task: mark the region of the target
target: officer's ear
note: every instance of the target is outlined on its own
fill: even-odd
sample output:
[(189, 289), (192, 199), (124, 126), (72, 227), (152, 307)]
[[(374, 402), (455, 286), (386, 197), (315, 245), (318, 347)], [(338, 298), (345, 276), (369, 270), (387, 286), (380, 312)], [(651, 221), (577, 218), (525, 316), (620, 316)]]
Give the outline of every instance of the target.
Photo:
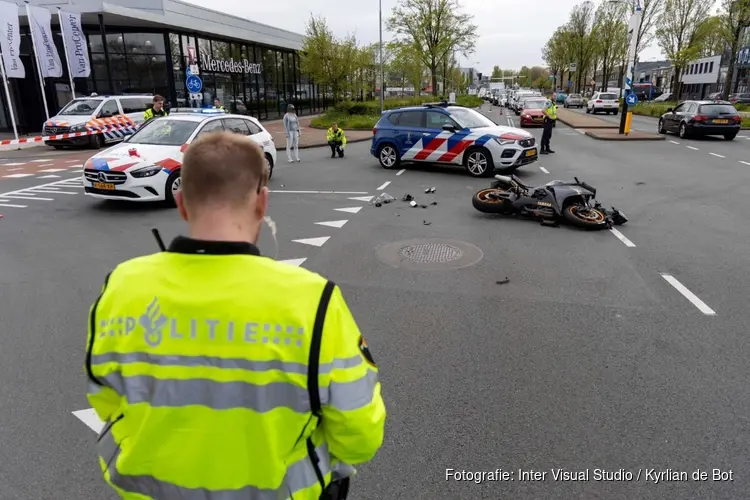
[(258, 220), (262, 219), (265, 215), (267, 210), (269, 191), (268, 187), (264, 185), (257, 194), (256, 201), (254, 209), (255, 211), (255, 215)]
[(180, 215), (183, 220), (188, 221), (188, 215), (184, 205), (184, 202), (182, 194), (182, 190), (178, 190), (175, 194), (174, 198)]

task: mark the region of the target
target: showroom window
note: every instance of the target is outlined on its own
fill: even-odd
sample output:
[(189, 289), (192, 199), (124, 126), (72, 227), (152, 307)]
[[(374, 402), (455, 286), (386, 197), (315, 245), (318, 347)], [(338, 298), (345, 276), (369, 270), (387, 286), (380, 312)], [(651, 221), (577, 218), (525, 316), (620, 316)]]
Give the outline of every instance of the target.
[(92, 56), (92, 64), (96, 80), (96, 91), (100, 93), (125, 94), (132, 93), (140, 93), (169, 95), (166, 61), (166, 49), (164, 41), (164, 35), (160, 33), (129, 33), (111, 32), (106, 34), (106, 40), (111, 76), (111, 87), (107, 74), (104, 46), (100, 35), (90, 35), (89, 40)]

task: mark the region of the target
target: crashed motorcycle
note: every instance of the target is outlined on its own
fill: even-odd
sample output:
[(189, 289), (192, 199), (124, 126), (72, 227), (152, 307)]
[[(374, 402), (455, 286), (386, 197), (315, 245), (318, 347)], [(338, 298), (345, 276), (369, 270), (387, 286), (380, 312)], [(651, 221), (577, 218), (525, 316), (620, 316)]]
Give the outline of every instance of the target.
[(516, 215), (540, 220), (545, 225), (558, 225), (562, 219), (579, 228), (591, 230), (607, 229), (627, 222), (625, 215), (614, 207), (610, 210), (605, 209), (596, 199), (596, 189), (575, 177), (573, 182), (554, 180), (542, 186), (533, 187), (525, 185), (516, 175), (505, 176), (497, 174), (490, 187), (480, 190), (473, 195), (472, 202), (474, 208), (483, 213), (511, 215)]

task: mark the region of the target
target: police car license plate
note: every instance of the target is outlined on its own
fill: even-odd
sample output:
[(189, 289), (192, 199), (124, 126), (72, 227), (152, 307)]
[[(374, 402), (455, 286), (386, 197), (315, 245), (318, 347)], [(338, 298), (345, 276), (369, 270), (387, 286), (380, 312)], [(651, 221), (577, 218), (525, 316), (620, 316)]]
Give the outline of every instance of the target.
[(530, 157), (537, 155), (537, 151), (536, 149), (537, 148), (526, 151), (525, 156)]
[(713, 120), (713, 123), (718, 124), (727, 124), (728, 122), (728, 120), (720, 119), (718, 120)]
[(115, 185), (110, 183), (102, 183), (96, 182), (92, 184), (95, 189), (110, 190), (115, 190)]

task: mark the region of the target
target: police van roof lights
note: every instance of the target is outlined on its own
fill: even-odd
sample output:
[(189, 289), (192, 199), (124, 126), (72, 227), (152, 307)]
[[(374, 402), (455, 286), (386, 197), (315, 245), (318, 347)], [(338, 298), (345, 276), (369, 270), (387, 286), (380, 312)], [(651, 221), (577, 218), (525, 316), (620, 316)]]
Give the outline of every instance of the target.
[(218, 109), (196, 108), (176, 108), (172, 110), (171, 109), (171, 113), (186, 113), (207, 114), (226, 114), (225, 110)]

